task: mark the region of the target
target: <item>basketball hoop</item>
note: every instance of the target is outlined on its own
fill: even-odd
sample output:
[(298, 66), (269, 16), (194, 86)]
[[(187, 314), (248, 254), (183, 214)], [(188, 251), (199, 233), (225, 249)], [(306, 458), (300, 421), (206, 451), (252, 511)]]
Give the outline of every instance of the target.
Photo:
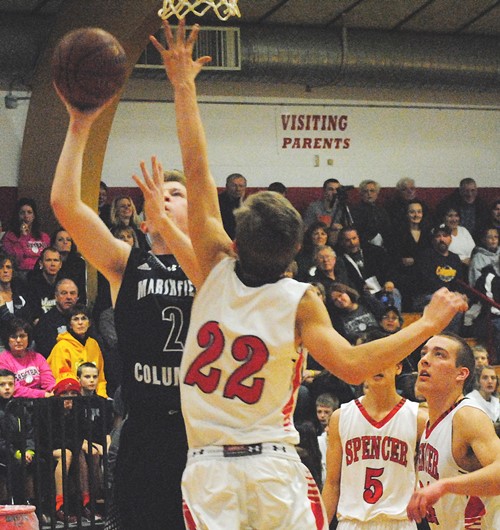
[(213, 9), (218, 18), (224, 21), (233, 16), (241, 16), (237, 4), (238, 0), (163, 0), (163, 8), (159, 10), (158, 15), (165, 20), (174, 15), (180, 20), (184, 18), (190, 12), (199, 17), (203, 16), (208, 10)]

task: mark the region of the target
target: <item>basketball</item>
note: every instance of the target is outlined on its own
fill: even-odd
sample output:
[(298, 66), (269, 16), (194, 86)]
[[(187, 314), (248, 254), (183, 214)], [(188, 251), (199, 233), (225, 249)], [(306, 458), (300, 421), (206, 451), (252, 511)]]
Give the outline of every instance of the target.
[(127, 70), (126, 55), (121, 45), (113, 35), (99, 28), (81, 28), (68, 33), (57, 44), (52, 57), (52, 76), (55, 84), (66, 100), (73, 106), (82, 111), (94, 109), (102, 105), (116, 94), (124, 84)]

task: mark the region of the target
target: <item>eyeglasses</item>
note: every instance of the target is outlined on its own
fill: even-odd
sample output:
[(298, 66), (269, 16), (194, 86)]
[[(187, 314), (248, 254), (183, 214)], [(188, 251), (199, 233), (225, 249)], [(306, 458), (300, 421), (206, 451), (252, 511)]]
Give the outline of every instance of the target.
[(20, 339), (23, 340), (28, 338), (28, 334), (26, 333), (17, 333), (19, 334), (11, 335), (9, 336), (9, 340), (16, 340)]
[(82, 316), (75, 316), (71, 317), (71, 321), (75, 322), (82, 321), (80, 322), (85, 322), (89, 320), (90, 319), (86, 316), (84, 315)]

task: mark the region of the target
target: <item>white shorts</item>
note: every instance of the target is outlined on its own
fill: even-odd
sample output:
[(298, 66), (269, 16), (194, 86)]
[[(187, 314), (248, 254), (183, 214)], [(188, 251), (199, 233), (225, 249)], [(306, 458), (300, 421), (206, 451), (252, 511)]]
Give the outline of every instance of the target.
[(182, 486), (185, 522), (187, 530), (328, 530), (328, 525), (319, 490), (309, 471), (301, 462), (293, 445), (264, 443), (250, 446), (232, 446), (224, 451), (223, 447), (207, 447), (189, 451), (187, 464), (182, 481)]
[(402, 520), (376, 519), (368, 521), (346, 520), (339, 521), (337, 528), (337, 530), (416, 530), (417, 528), (415, 521)]

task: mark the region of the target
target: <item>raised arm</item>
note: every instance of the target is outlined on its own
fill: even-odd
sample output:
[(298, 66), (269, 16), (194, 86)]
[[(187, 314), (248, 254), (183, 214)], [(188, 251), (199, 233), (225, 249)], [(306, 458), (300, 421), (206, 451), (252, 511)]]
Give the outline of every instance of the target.
[(81, 198), (81, 185), (83, 156), (92, 125), (107, 105), (88, 113), (81, 112), (71, 106), (60, 96), (67, 109), (69, 116), (69, 123), (66, 137), (56, 169), (51, 192), (51, 205), (56, 216), (60, 223), (70, 234), (84, 257), (88, 261), (104, 275), (110, 283), (112, 300), (116, 299), (130, 251), (130, 246), (114, 237), (95, 211), (83, 202)]
[(350, 384), (360, 384), (368, 377), (387, 367), (400, 361), (431, 336), (442, 331), (457, 312), (466, 310), (467, 306), (462, 297), (443, 288), (436, 292), (425, 310), (422, 318), (409, 326), (392, 335), (369, 343), (352, 346), (332, 328), (329, 317), (324, 305), (312, 291), (308, 290), (299, 304), (297, 316), (297, 337), (317, 361), (328, 370)]
[(205, 279), (213, 267), (226, 256), (231, 254), (232, 242), (224, 230), (218, 204), (217, 188), (210, 172), (208, 161), (207, 144), (197, 101), (195, 80), (203, 65), (210, 61), (210, 57), (202, 57), (194, 61), (192, 55), (199, 28), (196, 24), (187, 39), (185, 32), (185, 22), (181, 19), (175, 39), (167, 22), (163, 22), (168, 49), (164, 48), (152, 35), (150, 40), (161, 54), (167, 74), (174, 88), (177, 129), (182, 155), (184, 170), (187, 180), (189, 231), (193, 247), (200, 266), (201, 282)]

